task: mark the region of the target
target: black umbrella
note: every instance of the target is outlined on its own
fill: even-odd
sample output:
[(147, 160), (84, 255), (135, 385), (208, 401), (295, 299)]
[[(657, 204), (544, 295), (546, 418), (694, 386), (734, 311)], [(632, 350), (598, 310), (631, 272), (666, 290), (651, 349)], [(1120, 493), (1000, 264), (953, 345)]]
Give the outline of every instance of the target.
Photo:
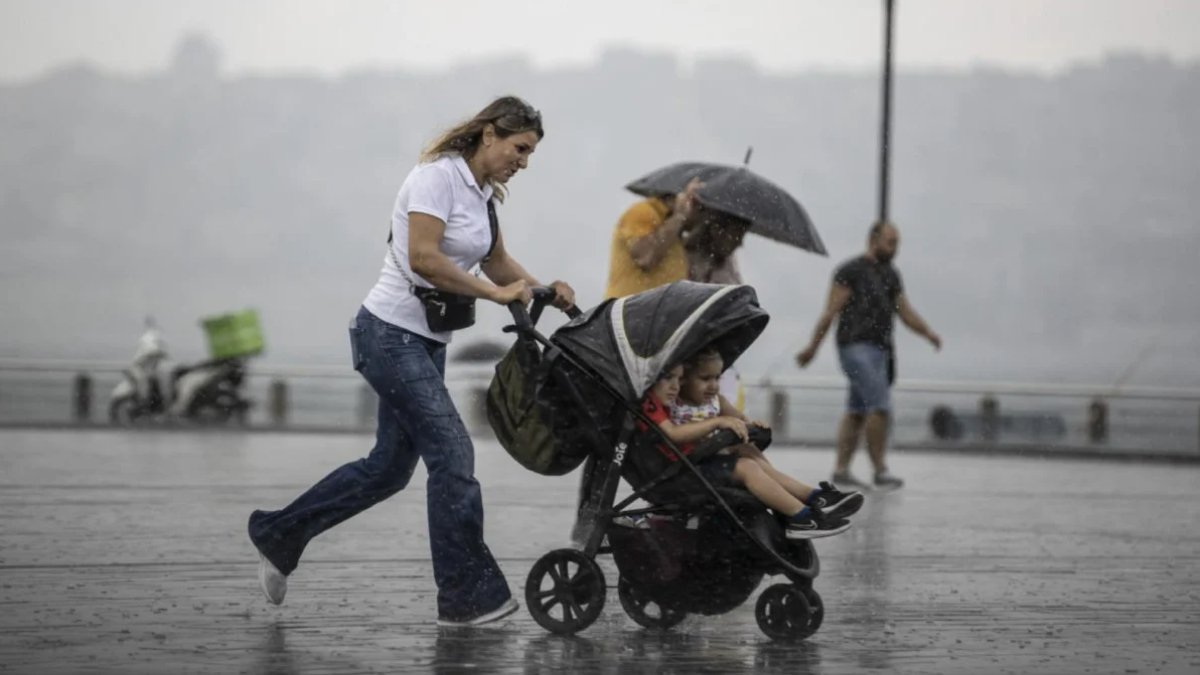
[(828, 254), (816, 229), (802, 206), (787, 191), (746, 168), (695, 162), (684, 162), (670, 165), (646, 175), (627, 185), (626, 189), (643, 196), (662, 196), (680, 193), (693, 178), (699, 178), (704, 184), (696, 193), (696, 199), (703, 206), (741, 218), (751, 223), (750, 231), (774, 240), (822, 255)]
[(697, 178), (703, 181), (734, 169), (731, 167), (710, 163), (688, 162), (681, 162), (664, 167), (648, 174), (627, 185), (626, 189), (645, 197), (669, 196), (682, 192), (690, 180)]

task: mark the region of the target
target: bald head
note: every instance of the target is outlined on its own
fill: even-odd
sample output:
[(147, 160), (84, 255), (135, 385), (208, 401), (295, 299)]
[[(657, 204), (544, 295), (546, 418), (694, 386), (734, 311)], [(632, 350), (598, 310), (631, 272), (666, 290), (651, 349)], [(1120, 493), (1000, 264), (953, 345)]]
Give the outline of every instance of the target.
[(881, 263), (888, 263), (897, 255), (899, 244), (899, 233), (895, 225), (886, 221), (879, 221), (872, 225), (869, 231), (867, 255)]

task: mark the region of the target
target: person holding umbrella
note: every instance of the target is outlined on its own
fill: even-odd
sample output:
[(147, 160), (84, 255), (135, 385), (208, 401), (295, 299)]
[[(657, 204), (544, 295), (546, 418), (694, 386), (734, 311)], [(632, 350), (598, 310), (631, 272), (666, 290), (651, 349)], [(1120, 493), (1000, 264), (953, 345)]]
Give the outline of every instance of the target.
[(683, 246), (683, 234), (695, 207), (695, 191), (702, 183), (693, 177), (679, 192), (664, 192), (648, 195), (625, 211), (619, 220), (614, 232), (611, 245), (609, 275), (604, 298), (623, 297), (688, 278), (688, 257)]
[(899, 273), (892, 264), (899, 247), (899, 232), (893, 224), (880, 221), (870, 228), (866, 253), (845, 262), (835, 272), (826, 307), (818, 320), (809, 344), (796, 356), (799, 366), (806, 367), (812, 362), (823, 339), (834, 319), (838, 318), (837, 341), (841, 366), (849, 382), (847, 409), (839, 426), (837, 456), (832, 483), (854, 486), (865, 486), (848, 472), (864, 427), (866, 432), (868, 451), (874, 470), (874, 485), (883, 488), (900, 488), (904, 481), (891, 473), (886, 462), (886, 444), (890, 412), (890, 389), (894, 376), (893, 317), (898, 314), (903, 323), (940, 350), (942, 338), (925, 323), (908, 302)]
[(693, 221), (684, 227), (684, 248), (687, 255), (689, 280), (705, 283), (724, 284), (742, 284), (743, 280), (734, 254), (741, 245), (752, 224), (747, 220), (703, 206), (699, 206), (694, 209)]
[[(693, 281), (722, 284), (744, 283), (734, 256), (748, 231), (820, 255), (827, 255), (820, 236), (800, 203), (782, 188), (742, 166), (692, 162), (682, 162), (663, 167), (628, 184), (625, 189), (647, 198), (629, 209), (619, 223), (614, 235), (607, 297), (621, 297), (685, 278)], [(731, 369), (722, 377), (721, 388), (740, 410), (744, 404), (744, 393), (736, 372)], [(630, 270), (640, 261), (653, 264), (640, 271)], [(673, 199), (674, 208), (668, 211), (666, 205)]]
[(686, 278), (712, 283), (741, 283), (741, 278), (732, 254), (740, 246), (747, 231), (821, 255), (827, 254), (820, 237), (802, 206), (787, 191), (744, 167), (683, 161), (658, 169), (628, 184), (625, 188), (646, 198), (629, 209), (622, 217), (614, 234), (607, 297), (620, 297)]

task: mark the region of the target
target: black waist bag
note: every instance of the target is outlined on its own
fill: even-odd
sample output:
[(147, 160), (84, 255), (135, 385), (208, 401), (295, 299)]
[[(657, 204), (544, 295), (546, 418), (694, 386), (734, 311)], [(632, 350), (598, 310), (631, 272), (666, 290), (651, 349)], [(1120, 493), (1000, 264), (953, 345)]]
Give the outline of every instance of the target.
[[(464, 329), (474, 325), (476, 318), (475, 308), (476, 298), (472, 296), (454, 293), (434, 288), (418, 286), (409, 279), (393, 254), (393, 260), (397, 267), (409, 282), (411, 291), (424, 306), (426, 319), (429, 329), (434, 332), (447, 332)], [(496, 245), (499, 225), (493, 201), (488, 199), (487, 208), (491, 238), (488, 250), (481, 262), (481, 266), (488, 261)], [(389, 248), (393, 238), (389, 230), (388, 244)]]
[(464, 329), (474, 325), (476, 318), (475, 307), (476, 297), (442, 291), (435, 288), (420, 287), (414, 285), (411, 290), (424, 306), (426, 319), (429, 329), (434, 332), (446, 332)]

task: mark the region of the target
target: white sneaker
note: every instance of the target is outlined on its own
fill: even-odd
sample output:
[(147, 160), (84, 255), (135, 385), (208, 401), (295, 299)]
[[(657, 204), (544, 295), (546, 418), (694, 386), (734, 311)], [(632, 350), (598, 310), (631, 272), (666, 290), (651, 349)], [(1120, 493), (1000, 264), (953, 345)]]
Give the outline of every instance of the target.
[(260, 563), (258, 573), (258, 578), (261, 590), (268, 601), (279, 606), (283, 601), (287, 591), (287, 577), (282, 573), (264, 556), (260, 553)]
[(501, 619), (515, 612), (519, 609), (519, 605), (515, 599), (511, 598), (496, 609), (473, 618), (464, 620), (454, 620), (439, 618), (437, 622), (438, 627), (462, 627), (477, 626), (493, 622)]

